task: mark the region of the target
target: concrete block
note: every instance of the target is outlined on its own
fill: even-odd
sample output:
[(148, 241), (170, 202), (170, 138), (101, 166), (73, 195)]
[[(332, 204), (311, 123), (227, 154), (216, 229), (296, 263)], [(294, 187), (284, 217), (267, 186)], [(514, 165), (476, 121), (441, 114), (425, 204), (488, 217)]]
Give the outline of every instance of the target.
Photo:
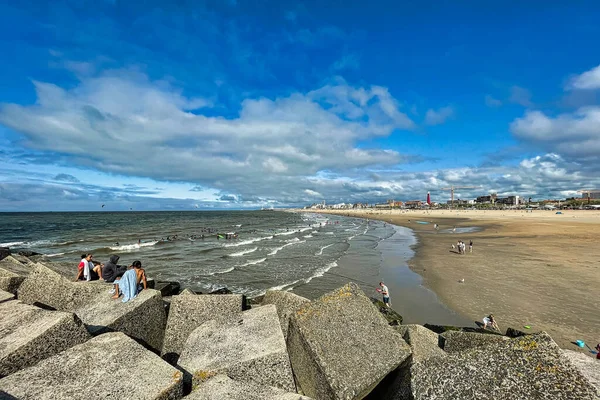
[(23, 400), (79, 400), (102, 399), (137, 400), (174, 400), (182, 398), (182, 373), (121, 332), (104, 334), (40, 362), (34, 366), (20, 371), (0, 380), (0, 392), (10, 399), (15, 398)]
[(310, 302), (310, 300), (292, 293), (281, 291), (268, 290), (264, 296), (262, 301), (262, 305), (274, 304), (276, 307), (284, 337), (287, 341), (287, 335), (290, 316), (304, 304)]
[(0, 376), (6, 376), (23, 368), (31, 366), (70, 347), (87, 341), (90, 337), (80, 319), (71, 313), (44, 310), (37, 307), (25, 304), (19, 301), (7, 301), (0, 304)]
[(356, 284), (351, 283), (324, 295), (318, 299), (306, 304), (296, 311), (290, 320), (287, 345), (296, 381), (304, 394), (317, 399), (361, 399), (370, 393), (381, 380), (407, 360), (412, 352), (399, 333), (393, 329)]
[(412, 357), (413, 361), (419, 361), (430, 357), (434, 357), (438, 356), (443, 357), (447, 354), (439, 347), (439, 335), (432, 331), (420, 325), (401, 325), (394, 327), (403, 337), (406, 343), (410, 345), (412, 352)]
[(197, 295), (185, 294), (172, 297), (165, 333), (164, 341), (162, 351), (163, 358), (173, 364), (176, 363), (187, 339), (191, 332), (205, 322), (213, 319), (220, 320), (225, 320), (234, 316), (242, 311), (243, 299), (243, 295)]
[(545, 332), (513, 339), (491, 342), (482, 347), (475, 347), (468, 350), (450, 353), (445, 357), (433, 357), (420, 362), (413, 363), (410, 370), (387, 398), (394, 399), (436, 400), (447, 399), (478, 399), (482, 398), (523, 400), (534, 399), (552, 399), (556, 400), (597, 399), (595, 390), (584, 376), (564, 357), (560, 348)]
[(0, 290), (0, 303), (1, 303), (15, 299), (15, 295), (13, 293), (7, 292), (3, 290)]
[(108, 284), (92, 282), (75, 282), (71, 281), (44, 265), (37, 263), (34, 267), (32, 271), (21, 285), (18, 291), (18, 299), (26, 303), (43, 306), (62, 311), (67, 311), (72, 312), (90, 303), (101, 293), (107, 294), (107, 291), (113, 286)]
[(148, 289), (141, 291), (135, 298), (125, 303), (120, 300), (111, 299), (111, 294), (104, 293), (96, 297), (89, 303), (74, 311), (85, 324), (92, 335), (96, 336), (106, 332), (117, 331), (125, 333), (159, 352), (162, 347), (166, 322), (166, 316), (160, 292), (156, 290)]
[(243, 312), (234, 320), (225, 323), (212, 320), (203, 324), (192, 332), (186, 342), (178, 363), (179, 366), (189, 373), (193, 387), (200, 385), (207, 376), (223, 373), (234, 379), (254, 382), (261, 385), (272, 386), (288, 391), (296, 391), (286, 346), (280, 326), (275, 306), (268, 305)]
[(568, 359), (571, 364), (576, 367), (588, 381), (591, 386), (595, 387), (599, 398), (600, 398), (600, 360), (577, 351), (569, 350), (564, 349), (563, 352), (563, 356)]
[(289, 392), (276, 388), (257, 384), (249, 382), (230, 379), (227, 375), (220, 374), (210, 378), (189, 395), (185, 397), (185, 400), (282, 400), (311, 400), (311, 399), (296, 393)]
[(491, 343), (500, 341), (509, 340), (509, 338), (504, 336), (478, 333), (472, 332), (452, 331), (448, 331), (440, 334), (443, 349), (448, 353), (451, 352), (462, 351), (478, 347), (483, 347)]

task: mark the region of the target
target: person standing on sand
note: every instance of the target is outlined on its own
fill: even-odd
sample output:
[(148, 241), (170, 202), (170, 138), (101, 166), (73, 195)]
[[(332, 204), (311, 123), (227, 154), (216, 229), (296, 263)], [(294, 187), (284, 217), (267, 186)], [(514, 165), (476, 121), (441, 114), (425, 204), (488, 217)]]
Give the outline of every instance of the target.
[(473, 242), (474, 241), (470, 240), (469, 249), (471, 254), (473, 251)]
[(390, 307), (390, 301), (389, 292), (387, 286), (382, 282), (381, 282), (378, 284), (382, 287), (376, 289), (378, 292), (382, 294), (384, 304), (388, 307)]

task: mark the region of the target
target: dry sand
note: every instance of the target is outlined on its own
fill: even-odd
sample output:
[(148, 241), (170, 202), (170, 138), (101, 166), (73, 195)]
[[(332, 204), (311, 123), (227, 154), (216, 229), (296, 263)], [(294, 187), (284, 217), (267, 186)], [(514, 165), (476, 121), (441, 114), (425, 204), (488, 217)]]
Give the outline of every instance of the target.
[[(600, 341), (600, 232), (600, 211), (568, 210), (559, 215), (552, 211), (452, 211), (448, 210), (416, 211), (400, 211), (341, 210), (326, 212), (382, 220), (413, 229), (419, 240), (415, 257), (409, 262), (411, 269), (423, 276), (425, 285), (433, 290), (445, 305), (472, 320), (480, 321), (486, 314), (494, 313), (502, 330), (511, 327), (530, 332), (546, 330), (562, 348), (578, 349), (572, 342), (581, 338), (592, 348)], [(460, 255), (450, 249), (459, 239), (468, 244), (473, 239), (474, 249), (472, 254)], [(473, 233), (450, 233), (453, 228), (477, 227), (481, 230)], [(434, 223), (441, 225), (439, 231), (435, 232)], [(415, 221), (431, 222), (425, 226)], [(524, 325), (530, 325), (532, 329), (526, 330)]]

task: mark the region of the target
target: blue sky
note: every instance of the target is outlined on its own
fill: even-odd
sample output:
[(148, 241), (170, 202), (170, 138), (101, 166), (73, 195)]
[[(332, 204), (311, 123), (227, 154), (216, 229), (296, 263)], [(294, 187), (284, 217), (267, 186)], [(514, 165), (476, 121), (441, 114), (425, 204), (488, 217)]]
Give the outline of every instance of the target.
[(165, 2), (77, 1), (0, 5), (0, 44), (4, 58), (0, 66), (0, 211), (97, 210), (102, 203), (112, 210), (250, 208), (271, 205), (278, 207), (309, 204), (316, 201), (341, 202), (423, 199), (429, 190), (436, 201), (448, 200), (442, 186), (471, 184), (479, 188), (456, 193), (464, 198), (492, 192), (538, 198), (574, 196), (579, 188), (600, 188), (600, 24), (600, 5), (595, 2), (505, 2), (498, 4), (465, 1), (417, 3), (340, 1), (300, 2), (250, 1)]

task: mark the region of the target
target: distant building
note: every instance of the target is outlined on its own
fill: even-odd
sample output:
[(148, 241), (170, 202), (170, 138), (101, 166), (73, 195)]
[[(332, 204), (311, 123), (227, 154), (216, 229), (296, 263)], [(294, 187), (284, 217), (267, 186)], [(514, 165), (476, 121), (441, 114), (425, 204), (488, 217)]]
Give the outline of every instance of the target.
[(490, 195), (482, 196), (476, 197), (478, 198), (474, 201), (477, 203), (482, 204), (486, 204), (495, 203), (497, 199), (497, 195), (496, 194), (492, 194)]
[(592, 192), (590, 191), (589, 193), (587, 192), (583, 193), (581, 198), (587, 200), (589, 195), (589, 199), (600, 199), (600, 191)]
[(416, 201), (406, 201), (404, 204), (405, 208), (414, 209), (419, 208), (421, 208), (427, 203), (423, 203), (425, 202), (418, 200), (414, 200)]

